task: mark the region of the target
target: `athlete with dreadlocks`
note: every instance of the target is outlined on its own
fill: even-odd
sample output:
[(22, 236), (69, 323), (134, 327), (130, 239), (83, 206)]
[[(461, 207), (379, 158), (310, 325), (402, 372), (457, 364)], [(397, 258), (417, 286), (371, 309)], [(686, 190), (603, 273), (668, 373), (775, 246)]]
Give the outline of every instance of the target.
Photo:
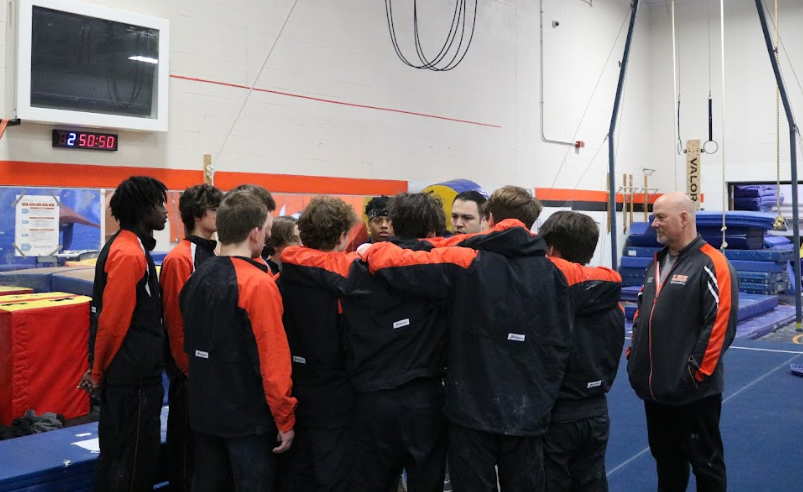
[(100, 418), (98, 428), (100, 454), (96, 464), (95, 491), (151, 491), (154, 485), (160, 451), (160, 415), (164, 392), (161, 383), (165, 342), (159, 281), (150, 252), (155, 247), (154, 230), (163, 230), (167, 219), (165, 185), (152, 177), (135, 176), (125, 180), (116, 189), (110, 203), (112, 215), (120, 222), (120, 229), (104, 246), (98, 258), (95, 273), (89, 345), (89, 369), (82, 378), (79, 387), (96, 394), (100, 400)]

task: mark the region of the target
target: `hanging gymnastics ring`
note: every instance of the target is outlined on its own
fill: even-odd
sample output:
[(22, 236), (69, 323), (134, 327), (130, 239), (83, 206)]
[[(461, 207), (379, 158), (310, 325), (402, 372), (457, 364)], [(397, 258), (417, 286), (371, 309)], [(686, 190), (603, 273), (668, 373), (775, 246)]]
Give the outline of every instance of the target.
[[(712, 154), (716, 153), (719, 149), (719, 145), (716, 141), (712, 140), (707, 140), (703, 145), (702, 151), (708, 154)], [(706, 148), (710, 145), (708, 144), (712, 144), (714, 145), (714, 149), (713, 150), (709, 150)]]

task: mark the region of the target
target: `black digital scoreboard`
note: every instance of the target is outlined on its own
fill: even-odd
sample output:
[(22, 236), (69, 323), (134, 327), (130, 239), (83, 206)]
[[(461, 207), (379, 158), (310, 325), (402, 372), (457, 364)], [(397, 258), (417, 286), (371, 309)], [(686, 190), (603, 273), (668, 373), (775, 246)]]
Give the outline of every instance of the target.
[(119, 139), (117, 135), (113, 134), (83, 131), (61, 130), (54, 129), (52, 133), (52, 146), (55, 148), (95, 150), (108, 151), (117, 151)]

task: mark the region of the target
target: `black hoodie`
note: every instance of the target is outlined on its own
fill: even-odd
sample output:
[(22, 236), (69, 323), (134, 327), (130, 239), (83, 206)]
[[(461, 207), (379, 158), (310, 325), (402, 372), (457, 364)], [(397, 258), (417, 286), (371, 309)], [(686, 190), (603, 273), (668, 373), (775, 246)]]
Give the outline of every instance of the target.
[(575, 308), (571, 286), (583, 282), (610, 277), (611, 271), (587, 268), (561, 260), (548, 260), (544, 240), (530, 233), (518, 220), (506, 220), (488, 233), (469, 237), (460, 243), (461, 247), (436, 248), (427, 253), (403, 250), (390, 243), (375, 244), (365, 256), (371, 271), (399, 289), (449, 301), (449, 364), (446, 380), (446, 416), (454, 423), (474, 429), (512, 436), (539, 436), (546, 432), (552, 408), (558, 396), (572, 344), (572, 333)]
[[(446, 321), (443, 303), (412, 292), (401, 291), (370, 274), (366, 264), (358, 260), (356, 254), (328, 253), (301, 247), (288, 247), (282, 254), (283, 271), (281, 279), (299, 285), (310, 285), (327, 290), (332, 295), (341, 297), (344, 321), (343, 338), (346, 365), (353, 387), (359, 392), (393, 389), (416, 379), (426, 377), (441, 378), (445, 371)], [(391, 240), (404, 248), (419, 250), (431, 249), (429, 242), (395, 237)], [(331, 310), (331, 306), (313, 301), (306, 305), (307, 310)]]

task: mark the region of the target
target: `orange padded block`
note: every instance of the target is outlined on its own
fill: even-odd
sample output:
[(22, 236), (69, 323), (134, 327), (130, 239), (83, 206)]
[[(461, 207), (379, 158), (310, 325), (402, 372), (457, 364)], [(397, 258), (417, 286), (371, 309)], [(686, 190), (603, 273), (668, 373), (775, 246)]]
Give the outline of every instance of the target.
[(51, 293), (49, 298), (19, 299), (4, 303), (0, 300), (0, 425), (9, 425), (13, 419), (22, 416), (27, 409), (34, 409), (36, 413), (53, 412), (63, 414), (68, 420), (89, 413), (89, 396), (83, 391), (76, 388), (82, 375), (88, 368), (87, 353), (89, 330), (89, 298), (81, 296), (59, 297)]

